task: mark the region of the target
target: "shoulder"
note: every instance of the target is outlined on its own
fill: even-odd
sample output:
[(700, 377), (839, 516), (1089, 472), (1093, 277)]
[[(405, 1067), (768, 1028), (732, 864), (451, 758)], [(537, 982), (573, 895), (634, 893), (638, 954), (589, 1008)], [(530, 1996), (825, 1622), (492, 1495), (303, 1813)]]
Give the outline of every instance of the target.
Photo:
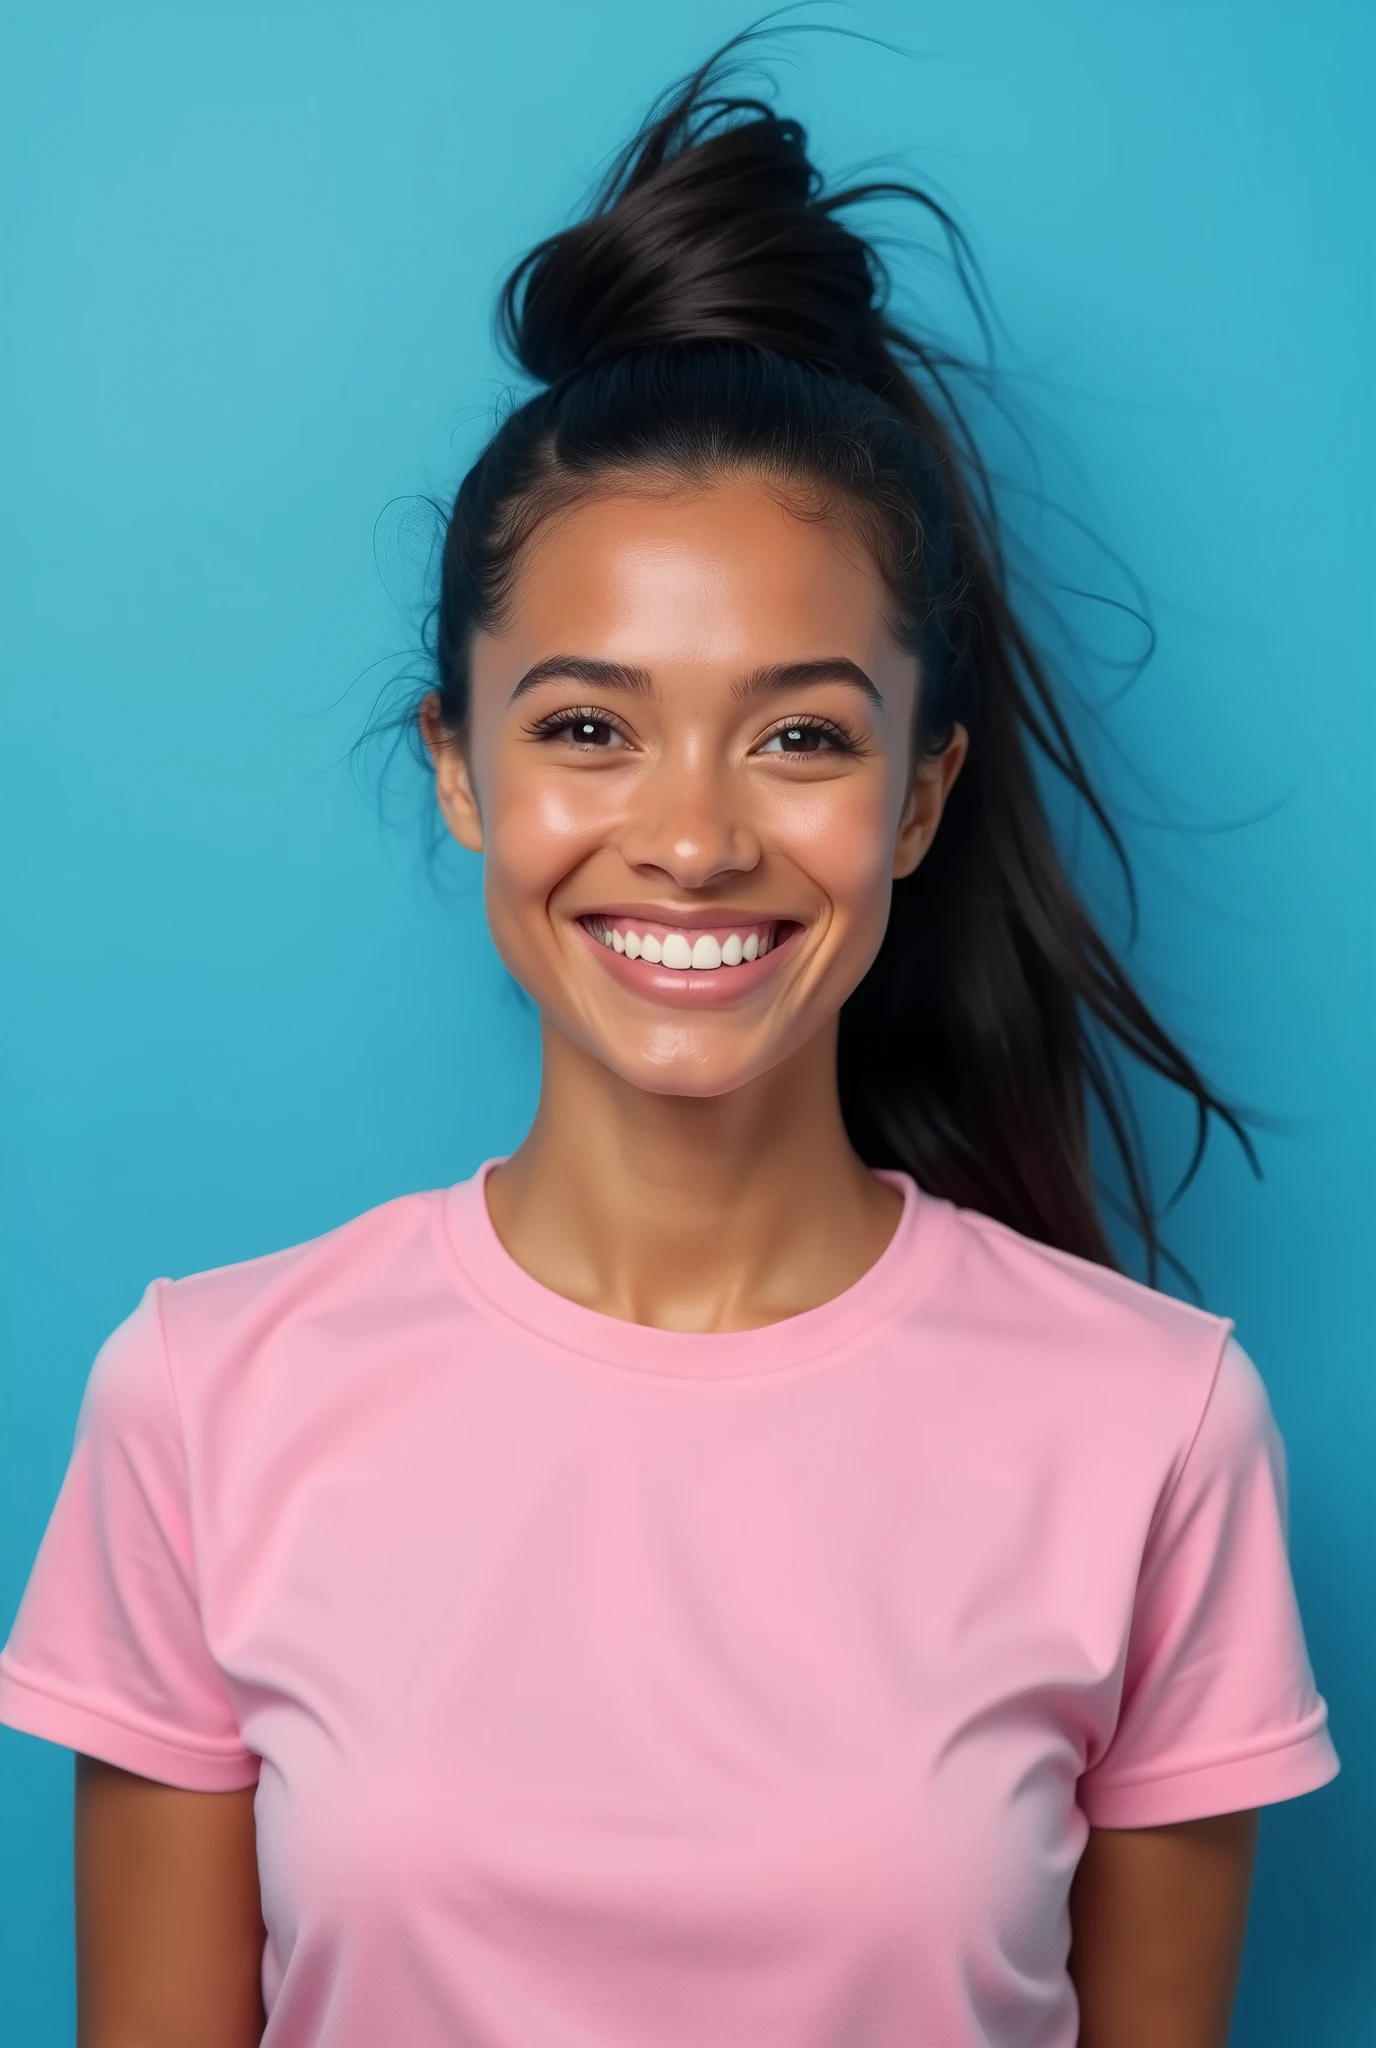
[(433, 1233), (438, 1194), (420, 1193), (393, 1199), (311, 1240), (258, 1257), (150, 1284), (134, 1314), (107, 1340), (92, 1376), (92, 1387), (136, 1398), (137, 1389), (162, 1378), (175, 1408), (212, 1397), (227, 1379), (242, 1380), (256, 1358), (355, 1350), (364, 1333), (392, 1328), (408, 1307), (446, 1291)]
[(950, 1247), (941, 1290), (948, 1314), (958, 1322), (973, 1355), (988, 1361), (1002, 1388), (1055, 1410), (1059, 1427), (1100, 1443), (1110, 1438), (1123, 1448), (1134, 1442), (1173, 1466), (1183, 1458), (1203, 1419), (1228, 1354), (1226, 1397), (1236, 1415), (1265, 1396), (1254, 1368), (1231, 1340), (1233, 1322), (1078, 1256), (1054, 1249), (971, 1210), (953, 1211)]
[(427, 1192), (402, 1195), (355, 1216), (315, 1237), (263, 1255), (158, 1282), (166, 1313), (176, 1318), (219, 1317), (283, 1299), (322, 1299), (368, 1287), (395, 1263), (428, 1242), (438, 1193)]
[(1233, 1326), (1231, 1319), (1175, 1298), (1115, 1270), (1044, 1244), (973, 1210), (955, 1209), (952, 1279), (992, 1322), (1010, 1318), (1029, 1331), (1054, 1331), (1061, 1341), (1099, 1345), (1107, 1339), (1160, 1354), (1199, 1349), (1217, 1354)]

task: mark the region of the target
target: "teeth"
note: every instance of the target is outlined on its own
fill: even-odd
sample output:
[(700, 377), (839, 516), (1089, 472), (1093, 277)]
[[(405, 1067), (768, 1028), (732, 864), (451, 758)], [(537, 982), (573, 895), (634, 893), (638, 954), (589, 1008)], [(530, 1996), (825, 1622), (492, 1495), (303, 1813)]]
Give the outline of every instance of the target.
[(641, 958), (653, 964), (662, 964), (675, 971), (714, 971), (722, 967), (732, 968), (765, 956), (774, 946), (772, 931), (751, 931), (744, 937), (732, 932), (722, 941), (710, 933), (701, 933), (692, 940), (682, 931), (671, 931), (661, 940), (650, 934), (641, 935), (632, 930), (621, 931), (605, 919), (589, 919), (589, 930), (605, 946), (631, 960)]

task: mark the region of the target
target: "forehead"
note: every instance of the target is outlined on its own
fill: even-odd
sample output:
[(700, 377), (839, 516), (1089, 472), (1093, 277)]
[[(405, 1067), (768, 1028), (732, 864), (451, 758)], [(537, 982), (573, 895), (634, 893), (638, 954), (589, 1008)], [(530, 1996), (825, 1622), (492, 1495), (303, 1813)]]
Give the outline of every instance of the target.
[(555, 649), (655, 664), (694, 662), (731, 665), (846, 655), (871, 672), (908, 665), (889, 634), (883, 584), (859, 543), (835, 523), (790, 512), (761, 483), (740, 479), (705, 488), (677, 487), (598, 494), (552, 517), (535, 535), (519, 568), (505, 619), (495, 637), (515, 659), (534, 660)]

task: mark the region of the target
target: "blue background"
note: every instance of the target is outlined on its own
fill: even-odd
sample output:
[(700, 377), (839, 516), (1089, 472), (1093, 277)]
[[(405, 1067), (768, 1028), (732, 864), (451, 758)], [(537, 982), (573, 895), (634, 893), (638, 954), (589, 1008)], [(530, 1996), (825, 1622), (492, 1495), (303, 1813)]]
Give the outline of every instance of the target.
[[(10, 1616), (62, 1473), (89, 1358), (150, 1278), (241, 1258), (315, 1233), (399, 1191), (451, 1181), (519, 1138), (536, 1090), (535, 1029), (486, 942), (474, 873), (455, 858), (429, 876), (406, 771), (382, 820), (349, 773), (348, 747), (414, 641), (425, 530), (396, 498), (452, 488), (505, 386), (487, 325), (493, 287), (512, 256), (561, 221), (654, 91), (746, 18), (736, 1), (455, 4), (45, 4), (8, 9), (2, 30), (4, 606), (4, 1423), (0, 1624)], [(896, 152), (947, 194), (971, 229), (1007, 327), (1010, 379), (1052, 491), (1129, 560), (1149, 593), (1162, 644), (1146, 674), (1107, 711), (1099, 760), (1138, 857), (1145, 901), (1140, 976), (1223, 1086), (1275, 1113), (1261, 1185), (1223, 1144), (1174, 1216), (1173, 1241), (1261, 1365), (1290, 1450), (1293, 1556), (1313, 1657), (1345, 1769), (1332, 1788), (1268, 1812), (1235, 2041), (1343, 2048), (1373, 2039), (1372, 1347), (1370, 1342), (1373, 956), (1372, 295), (1373, 11), (1356, 1), (867, 0), (832, 18), (905, 44), (913, 56), (803, 36), (781, 75), (828, 165)], [(0, 2036), (32, 2048), (71, 2039), (68, 1755), (6, 1732)], [(1036, 522), (1014, 490), (1008, 503), (1054, 575), (1117, 586), (1064, 520)], [(1182, 1119), (1147, 1089), (1140, 1099), (1163, 1172), (1181, 1163)], [(1084, 614), (1111, 656), (1132, 638)], [(990, 423), (1015, 483), (1019, 450)], [(1085, 887), (1108, 889), (1091, 848)]]

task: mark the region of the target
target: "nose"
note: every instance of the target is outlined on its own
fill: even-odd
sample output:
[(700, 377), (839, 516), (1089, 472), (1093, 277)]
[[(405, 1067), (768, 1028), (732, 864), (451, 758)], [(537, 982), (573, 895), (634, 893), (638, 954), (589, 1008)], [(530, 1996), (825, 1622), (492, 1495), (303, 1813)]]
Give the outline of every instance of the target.
[(623, 858), (639, 872), (664, 876), (684, 890), (699, 890), (725, 878), (751, 872), (760, 862), (763, 848), (745, 809), (744, 798), (728, 766), (692, 752), (667, 760), (638, 784), (622, 839)]

